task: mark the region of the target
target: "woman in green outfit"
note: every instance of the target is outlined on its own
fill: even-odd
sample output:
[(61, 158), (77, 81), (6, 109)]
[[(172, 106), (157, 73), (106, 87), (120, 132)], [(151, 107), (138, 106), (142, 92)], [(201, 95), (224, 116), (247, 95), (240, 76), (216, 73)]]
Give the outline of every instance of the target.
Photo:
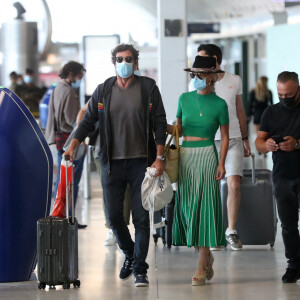
[[(192, 69), (186, 69), (193, 79), (196, 91), (184, 93), (179, 98), (177, 116), (177, 126), (183, 138), (182, 147), (180, 151), (179, 174), (173, 225), (173, 245), (195, 246), (199, 253), (199, 259), (196, 271), (192, 279), (192, 285), (205, 285), (207, 280), (211, 279), (214, 273), (212, 266), (214, 258), (209, 248), (225, 245), (225, 239), (223, 223), (219, 181), (225, 174), (224, 164), (228, 147), (228, 129), (229, 125), (228, 108), (226, 102), (214, 94), (214, 84), (217, 78), (216, 73), (224, 71), (215, 70), (216, 64), (215, 58), (209, 57), (196, 56)], [(214, 141), (215, 134), (220, 125), (222, 142), (220, 159), (219, 163)], [(168, 132), (172, 132), (172, 126), (168, 125)]]

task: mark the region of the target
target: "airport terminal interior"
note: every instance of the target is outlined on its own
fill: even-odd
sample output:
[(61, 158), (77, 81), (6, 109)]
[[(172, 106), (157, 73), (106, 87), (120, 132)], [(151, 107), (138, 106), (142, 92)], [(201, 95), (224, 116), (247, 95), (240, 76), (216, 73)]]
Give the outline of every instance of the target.
[[(78, 223), (88, 225), (83, 229), (78, 230), (78, 277), (81, 287), (64, 288), (60, 285), (38, 289), (38, 266), (36, 262), (36, 221), (53, 211), (54, 201), (54, 185), (59, 167), (55, 145), (48, 145), (44, 137), (48, 115), (50, 96), (60, 79), (59, 73), (63, 65), (72, 60), (82, 63), (87, 71), (76, 90), (82, 107), (90, 98), (97, 86), (116, 73), (111, 60), (111, 50), (120, 43), (131, 44), (139, 51), (139, 75), (154, 79), (161, 94), (168, 124), (175, 124), (179, 95), (189, 91), (190, 77), (182, 69), (191, 68), (200, 44), (216, 44), (223, 52), (221, 70), (241, 76), (242, 100), (246, 117), (249, 141), (255, 164), (251, 158), (243, 158), (243, 170), (272, 170), (273, 162), (271, 153), (263, 154), (256, 150), (255, 143), (257, 133), (250, 102), (250, 95), (260, 78), (266, 77), (275, 104), (279, 101), (276, 85), (277, 75), (284, 70), (300, 73), (299, 51), (300, 47), (300, 1), (292, 0), (87, 0), (6, 0), (1, 2), (0, 28), (0, 211), (0, 299), (56, 300), (133, 299), (139, 300), (154, 299), (213, 299), (236, 300), (264, 299), (295, 300), (300, 298), (300, 282), (284, 284), (281, 279), (287, 267), (287, 262), (281, 230), (281, 223), (275, 211), (274, 240), (267, 244), (244, 244), (241, 251), (232, 250), (229, 246), (212, 252), (214, 256), (214, 277), (204, 286), (191, 286), (198, 254), (195, 248), (165, 245), (160, 237), (157, 242), (151, 234), (147, 259), (149, 287), (135, 287), (134, 276), (124, 281), (119, 280), (119, 272), (123, 265), (125, 256), (116, 243), (104, 245), (110, 231), (105, 226), (102, 188), (99, 175), (93, 160), (92, 147), (87, 145), (75, 213)], [(17, 88), (19, 79), (25, 83), (29, 75), (38, 92), (39, 104), (34, 108), (19, 103), (25, 102), (22, 96), (10, 92), (13, 76)], [(33, 255), (29, 265), (30, 275), (22, 280), (13, 275), (19, 273), (24, 262), (5, 259), (7, 254), (16, 253), (17, 259), (30, 250)], [(28, 229), (27, 213), (33, 224), (28, 237), (23, 232)], [(134, 227), (130, 218), (129, 230), (134, 238)], [(17, 143), (8, 138), (13, 130)], [(13, 175), (19, 171), (20, 164), (26, 165), (20, 174)], [(264, 212), (268, 219), (274, 212)], [(39, 161), (46, 154), (47, 160)], [(36, 201), (43, 194), (44, 200)], [(253, 226), (250, 221), (249, 232)], [(262, 213), (257, 206), (258, 214)]]

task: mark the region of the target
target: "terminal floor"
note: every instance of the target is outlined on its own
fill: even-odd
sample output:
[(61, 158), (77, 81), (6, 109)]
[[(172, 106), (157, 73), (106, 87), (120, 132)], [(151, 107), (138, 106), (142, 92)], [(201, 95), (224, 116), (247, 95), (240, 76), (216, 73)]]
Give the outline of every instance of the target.
[[(54, 300), (86, 300), (107, 299), (112, 300), (119, 299), (126, 300), (133, 299), (137, 300), (156, 299), (222, 299), (227, 300), (278, 299), (282, 300), (289, 299), (300, 299), (300, 281), (295, 284), (282, 284), (281, 278), (286, 266), (284, 252), (279, 223), (277, 238), (273, 250), (268, 246), (245, 246), (243, 251), (233, 251), (229, 249), (214, 252), (215, 260), (215, 277), (204, 287), (191, 287), (191, 280), (197, 259), (197, 254), (193, 248), (179, 247), (165, 248), (160, 239), (156, 247), (151, 237), (148, 257), (150, 286), (146, 288), (135, 288), (133, 277), (123, 282), (119, 280), (118, 275), (124, 259), (123, 253), (116, 246), (106, 247), (102, 245), (108, 232), (104, 225), (104, 216), (102, 208), (102, 201), (97, 172), (93, 172), (91, 176), (92, 182), (92, 198), (88, 200), (80, 199), (76, 211), (79, 222), (88, 224), (87, 229), (79, 231), (79, 277), (82, 286), (78, 289), (63, 290), (61, 286), (53, 290), (38, 290), (37, 285), (36, 274), (34, 273), (30, 281), (0, 284), (0, 299)], [(132, 233), (133, 226), (129, 225)]]
[[(76, 211), (76, 215), (80, 222), (88, 225), (87, 229), (79, 231), (79, 278), (82, 286), (78, 289), (63, 290), (61, 286), (53, 290), (38, 290), (37, 285), (36, 273), (33, 273), (31, 281), (10, 283), (0, 283), (0, 300), (8, 299), (13, 300), (95, 300), (102, 299), (115, 300), (120, 299), (124, 300), (171, 299), (186, 300), (190, 299), (253, 300), (291, 300), (300, 298), (300, 281), (295, 284), (282, 284), (281, 277), (285, 270), (286, 262), (279, 221), (276, 241), (273, 250), (268, 246), (245, 246), (243, 250), (238, 252), (227, 249), (222, 251), (214, 252), (215, 260), (214, 267), (216, 276), (204, 287), (191, 287), (191, 280), (197, 260), (197, 254), (193, 248), (179, 247), (172, 247), (170, 250), (164, 247), (160, 239), (156, 247), (151, 237), (147, 261), (150, 267), (148, 273), (150, 284), (149, 288), (135, 288), (133, 277), (123, 282), (119, 280), (118, 275), (124, 260), (124, 256), (117, 246), (106, 247), (102, 245), (106, 238), (108, 230), (104, 226), (104, 216), (102, 206), (101, 191), (97, 172), (91, 173), (92, 197), (88, 200), (83, 199), (82, 185)], [(267, 158), (262, 155), (257, 155), (256, 164), (258, 168), (271, 168), (269, 154)], [(251, 164), (250, 159), (245, 159), (245, 168), (250, 168)], [(249, 137), (254, 151), (254, 134)], [(133, 233), (133, 225), (129, 226)]]

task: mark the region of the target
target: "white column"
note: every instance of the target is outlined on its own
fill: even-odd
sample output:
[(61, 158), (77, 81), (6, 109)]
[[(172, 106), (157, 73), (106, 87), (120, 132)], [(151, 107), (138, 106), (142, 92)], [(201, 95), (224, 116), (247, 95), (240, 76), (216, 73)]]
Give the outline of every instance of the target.
[(157, 0), (158, 14), (158, 37), (159, 41), (158, 52), (158, 83), (167, 115), (168, 122), (176, 119), (176, 115), (179, 97), (182, 93), (187, 91), (187, 72), (182, 70), (187, 67), (187, 31), (186, 0)]

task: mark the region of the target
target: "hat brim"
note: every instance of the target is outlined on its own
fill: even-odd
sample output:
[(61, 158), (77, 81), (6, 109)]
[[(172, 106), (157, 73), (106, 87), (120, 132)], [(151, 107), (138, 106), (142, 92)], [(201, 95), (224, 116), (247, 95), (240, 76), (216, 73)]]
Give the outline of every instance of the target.
[(182, 69), (187, 72), (202, 73), (225, 73), (224, 71), (219, 69), (220, 70), (214, 69), (209, 69), (193, 68), (189, 68), (185, 69)]

